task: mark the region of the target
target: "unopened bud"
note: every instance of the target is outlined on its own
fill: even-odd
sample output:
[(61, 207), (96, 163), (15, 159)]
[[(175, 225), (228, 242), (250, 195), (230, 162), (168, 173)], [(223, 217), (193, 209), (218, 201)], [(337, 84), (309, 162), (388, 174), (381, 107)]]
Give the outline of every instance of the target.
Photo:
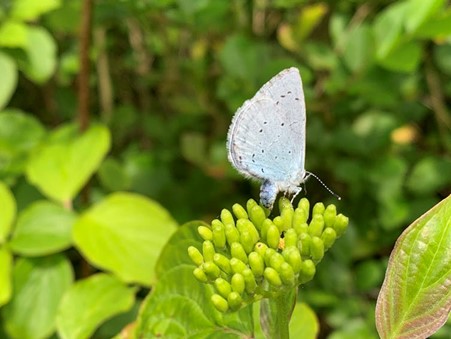
[(226, 243), (225, 228), (225, 227), (222, 222), (216, 219), (212, 221), (212, 224), (213, 242), (217, 248), (224, 248)]
[(263, 259), (261, 255), (254, 251), (249, 254), (248, 258), (248, 262), (251, 269), (253, 273), (256, 277), (260, 277), (263, 275), (264, 267), (265, 267)]
[(227, 312), (227, 311), (229, 307), (227, 300), (218, 294), (214, 294), (211, 296), (211, 300), (213, 304), (217, 310), (224, 313)]
[(200, 235), (203, 240), (212, 240), (213, 236), (212, 231), (209, 227), (203, 226), (199, 226), (197, 230), (199, 235)]
[(232, 277), (231, 282), (232, 290), (238, 293), (241, 294), (244, 292), (245, 287), (245, 283), (243, 275), (239, 273), (235, 273)]
[(318, 262), (321, 261), (324, 256), (324, 252), (325, 252), (324, 248), (324, 244), (320, 237), (315, 236), (311, 238), (310, 253), (311, 257), (314, 262)]
[(280, 277), (278, 273), (274, 268), (270, 267), (266, 267), (264, 272), (264, 276), (267, 281), (272, 285), (277, 287), (282, 285), (282, 282)]
[(240, 204), (237, 203), (232, 206), (232, 209), (233, 213), (236, 217), (236, 219), (248, 219), (248, 215), (246, 211)]
[(331, 227), (334, 225), (336, 216), (337, 214), (336, 206), (333, 204), (331, 204), (326, 207), (326, 209), (323, 215), (324, 216), (324, 220), (326, 227)]
[(227, 274), (229, 274), (232, 272), (231, 268), (230, 261), (227, 257), (219, 253), (215, 253), (214, 257), (213, 258), (214, 263), (224, 272)]
[(230, 248), (232, 257), (240, 260), (244, 263), (247, 263), (248, 260), (247, 255), (241, 243), (237, 242), (234, 243), (233, 242)]
[(310, 236), (315, 236), (319, 237), (321, 235), (324, 228), (324, 219), (322, 214), (313, 214), (312, 219), (311, 223), (310, 221), (309, 229), (308, 231)]
[(197, 280), (203, 283), (207, 283), (208, 282), (208, 278), (204, 271), (201, 268), (197, 267), (193, 270), (193, 274)]
[(204, 262), (203, 257), (201, 253), (197, 248), (193, 246), (189, 246), (188, 249), (188, 255), (195, 265), (199, 266)]
[(324, 244), (325, 250), (327, 250), (332, 247), (337, 237), (336, 231), (332, 228), (331, 227), (327, 227), (323, 232), (321, 236), (321, 240), (322, 239)]
[(212, 261), (215, 253), (215, 251), (213, 243), (210, 241), (207, 240), (203, 242), (202, 250), (204, 261)]

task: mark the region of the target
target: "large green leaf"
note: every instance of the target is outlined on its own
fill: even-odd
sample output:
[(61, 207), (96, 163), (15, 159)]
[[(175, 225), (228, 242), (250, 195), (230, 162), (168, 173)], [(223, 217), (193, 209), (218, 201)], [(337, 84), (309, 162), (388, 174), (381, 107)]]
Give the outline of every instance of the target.
[(105, 321), (115, 315), (129, 310), (133, 306), (134, 300), (134, 288), (128, 287), (116, 278), (106, 274), (97, 274), (86, 279), (76, 282), (67, 292), (63, 298), (60, 305), (57, 317), (57, 325), (58, 333), (62, 338), (71, 339), (76, 339), (91, 338), (96, 328)]
[(252, 307), (249, 306), (235, 313), (223, 315), (214, 308), (210, 300), (213, 290), (211, 286), (200, 283), (194, 277), (192, 272), (195, 267), (187, 255), (187, 247), (191, 245), (201, 247), (200, 239), (197, 233), (197, 228), (203, 222), (191, 222), (179, 228), (165, 246), (158, 261), (157, 269), (159, 280), (150, 294), (144, 302), (137, 323), (136, 336), (145, 338), (158, 336), (165, 337), (201, 338), (236, 338), (251, 337), (253, 332)]
[(397, 72), (404, 72), (408, 73), (414, 71), (418, 66), (421, 60), (422, 48), (420, 42), (416, 41), (410, 41), (398, 44), (391, 50), (389, 54), (378, 60), (380, 65), (390, 70)]
[(0, 175), (15, 174), (19, 174), (23, 172), (28, 159), (28, 155), (38, 144), (44, 136), (45, 131), (41, 124), (32, 116), (17, 110), (6, 110), (0, 113)]
[(19, 22), (15, 20), (7, 20), (2, 22), (0, 26), (0, 46), (11, 48), (25, 48), (27, 44), (27, 38), (28, 28), (26, 24), (22, 22)]
[(376, 45), (376, 54), (378, 59), (383, 59), (390, 54), (393, 49), (396, 48), (402, 37), (402, 29), (403, 31), (405, 13), (408, 7), (407, 2), (399, 2), (393, 4), (380, 13), (375, 20), (373, 27)]
[(73, 277), (72, 269), (69, 261), (64, 257), (59, 255), (40, 258), (21, 258), (17, 260), (13, 269), (13, 278), (14, 294), (11, 300), (2, 310), (2, 314), (5, 326), (5, 328), (11, 337), (25, 339), (36, 339), (48, 337), (54, 332), (56, 325), (56, 319), (57, 309), (63, 295), (72, 283)]
[(318, 337), (319, 329), (319, 321), (315, 313), (307, 304), (303, 303), (297, 303), (292, 314), (289, 326), (290, 333), (290, 337), (292, 338), (313, 339)]
[(0, 217), (0, 245), (5, 241), (10, 232), (12, 225), (14, 219), (16, 214), (16, 203), (14, 197), (8, 187), (4, 183), (0, 181), (0, 204), (1, 208)]
[(343, 49), (344, 57), (344, 61), (347, 67), (354, 72), (358, 72), (372, 64), (375, 57), (373, 38), (370, 27), (366, 24), (362, 24), (351, 28), (347, 36), (345, 45)]
[(17, 19), (26, 21), (31, 20), (36, 20), (39, 16), (43, 14), (59, 7), (62, 1), (58, 0), (41, 0), (37, 1), (33, 0), (16, 0), (12, 2), (11, 16)]
[(30, 80), (39, 83), (44, 83), (52, 76), (56, 68), (57, 56), (57, 49), (55, 40), (48, 31), (41, 27), (28, 26), (27, 43), (25, 50), (27, 54), (27, 62), (19, 64), (21, 69)]
[(13, 60), (7, 55), (1, 52), (0, 53), (0, 72), (1, 76), (0, 87), (0, 110), (7, 105), (13, 93), (16, 88), (17, 82), (17, 69), (16, 65)]
[(19, 214), (16, 226), (14, 230), (12, 238), (9, 244), (13, 251), (22, 255), (33, 256), (46, 255), (55, 253), (70, 247), (71, 243), (72, 226), (76, 218), (76, 214), (58, 205), (48, 201), (40, 201), (34, 203), (28, 207)]
[(48, 141), (45, 145), (33, 154), (27, 167), (27, 174), (29, 181), (38, 187), (45, 195), (62, 202), (66, 202), (72, 200), (92, 175), (96, 171), (107, 152), (110, 146), (110, 133), (106, 127), (99, 125), (93, 125), (86, 131), (83, 134), (79, 135), (74, 125), (68, 125), (54, 132), (52, 140)]
[(83, 213), (74, 226), (73, 232), (74, 242), (86, 259), (96, 266), (113, 272), (127, 282), (137, 282), (144, 285), (150, 285), (155, 278), (154, 267), (159, 253), (175, 229), (177, 225), (168, 212), (159, 204), (140, 195), (128, 193), (116, 193), (109, 196)]
[(440, 10), (444, 8), (445, 0), (430, 0), (426, 1), (422, 0), (408, 0), (408, 6), (406, 12), (405, 22), (405, 26), (408, 33), (414, 33), (426, 22)]
[(451, 307), (451, 258), (450, 254), (451, 234), (451, 195), (450, 195), (418, 219), (404, 231), (397, 241), (391, 254), (385, 279), (377, 301), (376, 314), (376, 321), (377, 329), (381, 338), (426, 338), (438, 330), (447, 320)]
[(0, 307), (9, 301), (11, 297), (12, 291), (12, 279), (11, 274), (13, 259), (11, 252), (6, 248), (0, 246), (0, 287), (1, 285), (0, 292)]

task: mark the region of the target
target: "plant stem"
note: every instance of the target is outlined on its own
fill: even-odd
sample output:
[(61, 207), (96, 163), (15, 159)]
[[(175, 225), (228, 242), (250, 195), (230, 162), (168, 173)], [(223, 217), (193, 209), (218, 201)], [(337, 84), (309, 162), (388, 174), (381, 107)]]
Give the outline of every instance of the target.
[(267, 338), (276, 339), (289, 339), (289, 324), (296, 301), (297, 293), (297, 287), (282, 293), (276, 297), (265, 299), (262, 300), (261, 304), (260, 321), (263, 332)]

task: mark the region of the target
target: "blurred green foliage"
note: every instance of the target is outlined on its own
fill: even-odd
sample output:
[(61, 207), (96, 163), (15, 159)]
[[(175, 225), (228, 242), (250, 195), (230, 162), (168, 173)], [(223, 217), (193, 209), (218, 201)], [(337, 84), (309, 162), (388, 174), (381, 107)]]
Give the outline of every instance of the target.
[[(65, 203), (69, 197), (81, 211), (115, 191), (128, 191), (142, 194), (160, 203), (179, 223), (195, 219), (211, 220), (220, 209), (258, 195), (258, 186), (241, 178), (227, 162), (225, 136), (234, 111), (265, 82), (283, 68), (293, 66), (299, 67), (303, 81), (307, 108), (307, 140), (306, 169), (316, 174), (343, 198), (339, 203), (313, 179), (306, 184), (306, 193), (311, 201), (335, 202), (351, 219), (348, 233), (319, 267), (316, 279), (300, 292), (300, 299), (310, 305), (321, 320), (321, 335), (338, 338), (375, 336), (374, 317), (375, 300), (384, 275), (387, 259), (395, 240), (406, 226), (451, 192), (451, 7), (446, 0), (363, 1), (247, 0), (151, 0), (95, 1), (91, 57), (93, 69), (91, 76), (91, 119), (108, 126), (109, 130), (83, 147), (73, 140), (75, 125), (56, 126), (77, 120), (76, 78), (80, 67), (78, 62), (81, 1), (59, 0), (15, 0), (0, 3), (0, 179), (13, 193), (18, 214), (35, 212), (38, 207), (54, 210), (55, 206), (29, 205), (47, 196)], [(45, 178), (46, 164), (54, 160), (34, 162), (38, 154), (47, 153), (51, 159), (57, 152), (64, 167), (70, 161), (69, 168), (58, 173), (74, 178), (73, 187), (62, 187), (55, 177)], [(67, 261), (58, 255), (50, 258), (20, 258), (13, 268), (17, 277), (35, 262), (55, 261), (64, 272), (64, 289), (72, 276), (67, 271)], [(33, 250), (56, 252), (68, 245), (63, 233), (52, 246)], [(88, 199), (79, 197), (79, 187), (93, 174)], [(9, 254), (0, 246), (0, 263), (9, 263)], [(450, 337), (449, 327), (436, 334), (436, 338)], [(10, 233), (0, 226), (0, 245)], [(89, 151), (89, 157), (76, 151), (77, 145)], [(39, 333), (47, 336), (52, 329), (42, 328)], [(0, 301), (10, 298), (0, 291)], [(111, 149), (106, 159), (102, 161), (111, 142)], [(72, 260), (77, 270), (77, 255)], [(54, 188), (42, 189), (55, 182)]]

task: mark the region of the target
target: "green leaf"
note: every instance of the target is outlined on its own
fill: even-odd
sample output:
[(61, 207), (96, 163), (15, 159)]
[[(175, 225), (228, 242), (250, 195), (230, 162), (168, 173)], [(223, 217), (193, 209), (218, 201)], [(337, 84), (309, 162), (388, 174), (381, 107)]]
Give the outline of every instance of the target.
[(25, 21), (32, 21), (38, 19), (39, 16), (54, 9), (58, 8), (61, 4), (61, 0), (42, 0), (38, 1), (32, 0), (16, 0), (12, 3), (13, 5), (11, 11), (11, 16), (17, 19)]
[(25, 167), (28, 158), (28, 154), (37, 146), (44, 136), (45, 131), (42, 125), (32, 116), (16, 110), (0, 111), (0, 174), (17, 173), (22, 173)]
[(445, 40), (447, 36), (451, 35), (451, 10), (449, 9), (438, 14), (434, 19), (426, 22), (416, 31), (415, 36), (420, 38), (435, 39), (441, 39)]
[(31, 158), (27, 167), (27, 172), (28, 180), (35, 185), (46, 195), (61, 202), (71, 201), (86, 183), (99, 166), (110, 146), (110, 133), (106, 127), (99, 125), (93, 125), (86, 131), (83, 134), (79, 135), (74, 125), (70, 125), (59, 129), (53, 133), (53, 138), (46, 143), (43, 147), (34, 153)]
[(10, 300), (12, 292), (12, 279), (11, 272), (13, 261), (13, 257), (11, 253), (8, 249), (4, 247), (0, 247), (0, 287), (1, 285), (0, 292), (0, 307), (7, 303)]
[(422, 48), (420, 42), (414, 41), (410, 41), (408, 42), (399, 44), (387, 55), (385, 57), (378, 60), (380, 65), (390, 70), (397, 72), (403, 72), (407, 73), (412, 72), (416, 70), (421, 60)]
[(405, 13), (408, 7), (408, 2), (399, 2), (394, 4), (393, 4), (380, 13), (375, 20), (373, 27), (376, 45), (376, 54), (378, 59), (383, 59), (388, 56), (391, 52), (398, 44), (401, 38), (404, 22)]
[(25, 48), (27, 45), (27, 40), (28, 28), (26, 24), (13, 20), (6, 20), (1, 24), (0, 29), (0, 46), (11, 48)]
[(347, 36), (346, 41), (344, 48), (344, 61), (347, 67), (353, 72), (357, 72), (369, 66), (373, 62), (375, 55), (372, 33), (370, 27), (366, 24), (362, 24), (352, 28), (349, 32)]
[(16, 202), (13, 195), (9, 189), (4, 183), (0, 181), (0, 204), (1, 208), (0, 219), (0, 244), (4, 243), (10, 232), (16, 213)]
[(27, 55), (27, 62), (20, 64), (21, 69), (30, 80), (41, 84), (47, 81), (53, 74), (56, 68), (57, 56), (57, 50), (55, 41), (48, 31), (41, 27), (29, 26), (28, 29), (28, 35), (27, 44), (25, 48)]
[(420, 27), (423, 24), (433, 17), (439, 10), (443, 9), (446, 0), (430, 0), (426, 1), (422, 0), (408, 0), (408, 6), (406, 12), (405, 23), (405, 27), (408, 33), (415, 33)]
[(48, 201), (38, 201), (29, 206), (19, 214), (15, 229), (11, 240), (9, 244), (12, 250), (16, 253), (28, 256), (35, 256), (52, 254), (65, 249), (71, 246), (71, 238), (72, 226), (76, 218), (76, 214), (58, 205)]
[(168, 337), (201, 338), (235, 338), (252, 337), (253, 330), (252, 313), (252, 307), (246, 307), (238, 312), (224, 315), (216, 310), (210, 300), (213, 290), (211, 286), (200, 283), (194, 278), (193, 273), (194, 266), (187, 254), (187, 247), (191, 245), (201, 247), (201, 240), (197, 233), (197, 227), (205, 223), (197, 222), (193, 221), (182, 226), (173, 235), (164, 248), (158, 261), (157, 272), (159, 279), (152, 291), (143, 303), (137, 322), (136, 331), (136, 337), (151, 337), (155, 336)]
[(177, 225), (168, 212), (157, 203), (140, 195), (127, 193), (114, 193), (84, 212), (73, 227), (73, 237), (76, 245), (83, 254), (93, 265), (113, 272), (122, 279), (128, 282), (135, 282), (145, 285), (150, 285), (155, 278), (154, 266), (161, 249), (174, 231)]
[(451, 177), (442, 174), (447, 173), (451, 173), (451, 161), (445, 158), (429, 156), (421, 159), (414, 167), (407, 180), (407, 187), (413, 192), (420, 194), (433, 194), (451, 182)]
[(4, 321), (5, 329), (12, 338), (33, 339), (45, 338), (51, 335), (55, 331), (57, 309), (63, 295), (72, 283), (73, 277), (72, 269), (69, 261), (63, 255), (55, 255), (41, 258), (19, 258), (16, 263), (13, 269), (13, 278), (14, 294), (11, 300), (2, 310), (2, 316)]
[[(17, 84), (17, 68), (14, 60), (4, 53), (0, 52), (0, 73), (2, 76), (0, 83), (0, 110), (7, 105), (10, 99), (16, 88)], [(0, 36), (1, 38), (1, 31)]]
[(131, 179), (126, 171), (125, 166), (115, 159), (109, 156), (101, 165), (98, 172), (98, 176), (101, 181), (102, 185), (106, 188), (112, 191), (117, 191), (130, 189), (129, 188), (131, 184)]
[(103, 322), (117, 314), (125, 312), (133, 306), (135, 288), (128, 287), (116, 278), (110, 275), (104, 274), (97, 274), (86, 279), (78, 281), (67, 291), (62, 300), (58, 311), (57, 320), (57, 330), (60, 337), (68, 339), (91, 338), (96, 328), (100, 326)]
[(377, 301), (376, 314), (376, 321), (377, 329), (381, 338), (396, 338), (407, 337), (425, 338), (436, 332), (447, 320), (451, 306), (451, 257), (449, 253), (449, 245), (451, 241), (451, 195), (450, 195), (418, 219), (406, 229), (398, 239), (390, 257), (389, 263), (384, 282)]
[(290, 337), (294, 338), (311, 339), (317, 338), (319, 333), (319, 321), (314, 311), (305, 303), (296, 303), (290, 322), (289, 326), (290, 332)]

